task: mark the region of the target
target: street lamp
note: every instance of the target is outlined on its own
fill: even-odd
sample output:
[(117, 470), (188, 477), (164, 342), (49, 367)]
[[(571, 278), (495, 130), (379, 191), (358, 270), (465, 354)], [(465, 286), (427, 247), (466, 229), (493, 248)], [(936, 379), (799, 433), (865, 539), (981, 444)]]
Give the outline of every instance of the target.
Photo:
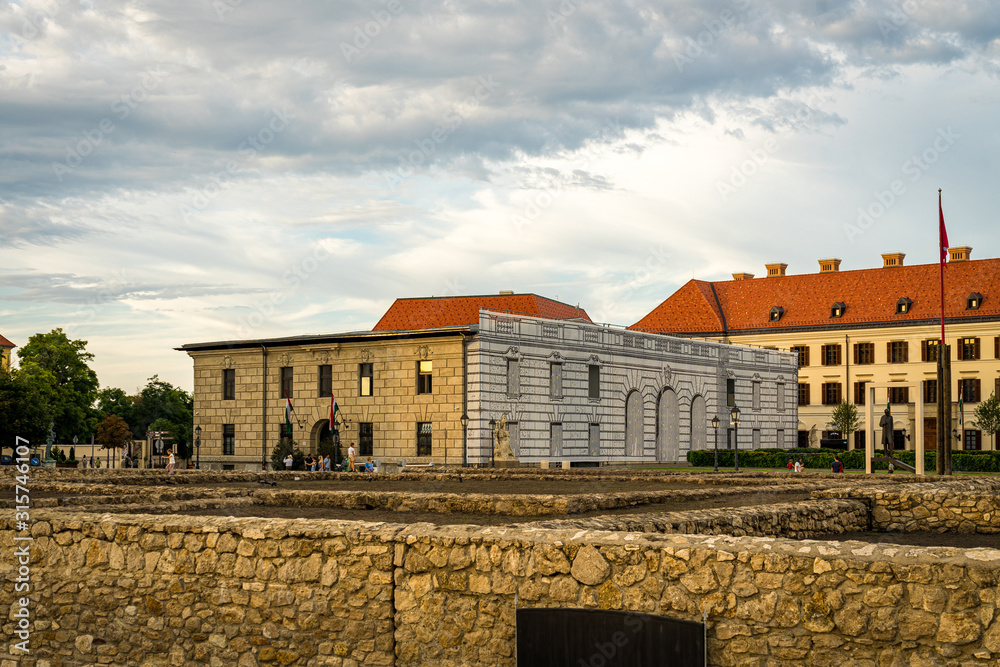
[(740, 411), (738, 407), (734, 405), (731, 410), (732, 425), (734, 426), (734, 446), (735, 450), (734, 455), (735, 467), (735, 471), (739, 472), (738, 451), (738, 431), (740, 415)]
[(196, 469), (200, 469), (200, 438), (202, 431), (200, 425), (196, 426), (195, 430), (196, 462)]
[(466, 462), (467, 442), (467, 427), (469, 420), (469, 418), (466, 412), (463, 413), (460, 418), (461, 423), (463, 428), (463, 439), (462, 462), (463, 468)]
[(714, 429), (714, 445), (715, 449), (714, 456), (714, 472), (718, 472), (718, 429), (720, 422), (718, 415), (715, 415), (711, 422)]
[(491, 454), (490, 458), (491, 468), (495, 467), (494, 466), (494, 454), (495, 436), (496, 420), (491, 417), (489, 424), (491, 435)]

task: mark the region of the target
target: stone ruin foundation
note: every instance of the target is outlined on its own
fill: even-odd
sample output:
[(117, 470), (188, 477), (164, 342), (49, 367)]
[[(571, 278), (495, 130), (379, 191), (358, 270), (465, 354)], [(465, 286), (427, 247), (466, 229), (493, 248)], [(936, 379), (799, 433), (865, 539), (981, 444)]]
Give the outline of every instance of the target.
[[(1000, 664), (1000, 620), (997, 616), (1000, 551), (986, 548), (910, 547), (884, 543), (814, 541), (810, 536), (860, 530), (1000, 533), (1000, 483), (986, 477), (951, 480), (767, 473), (690, 478), (706, 487), (673, 491), (504, 498), (497, 494), (402, 494), (381, 491), (337, 492), (198, 487), (203, 482), (290, 479), (274, 473), (193, 473), (168, 486), (150, 475), (69, 473), (35, 475), (32, 489), (68, 492), (62, 497), (40, 498), (30, 513), (30, 654), (13, 653), (18, 566), (12, 554), (22, 545), (11, 502), (0, 513), (5, 638), (0, 665), (420, 665), (515, 665), (514, 611), (520, 607), (562, 607), (627, 610), (701, 622), (707, 612), (708, 664), (729, 666), (858, 665), (885, 667)], [(701, 494), (742, 485), (773, 489), (795, 484), (810, 491), (811, 500), (736, 508), (561, 518), (584, 510), (638, 506), (667, 494)], [(398, 512), (399, 523), (165, 515), (171, 510), (227, 505), (384, 505)], [(405, 512), (432, 507), (442, 511), (508, 511), (526, 519), (507, 527), (408, 523)], [(655, 473), (505, 471), (463, 474), (466, 478), (535, 475), (540, 479), (655, 479)], [(658, 475), (673, 482), (684, 476)]]

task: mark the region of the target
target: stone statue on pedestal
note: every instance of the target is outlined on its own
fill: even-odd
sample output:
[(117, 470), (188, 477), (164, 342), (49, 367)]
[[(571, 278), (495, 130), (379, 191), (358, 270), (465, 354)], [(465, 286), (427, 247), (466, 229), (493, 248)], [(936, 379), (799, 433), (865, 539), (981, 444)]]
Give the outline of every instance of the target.
[(495, 458), (500, 459), (511, 460), (515, 458), (514, 454), (510, 445), (510, 436), (508, 422), (505, 412), (496, 427), (495, 434), (496, 441)]
[(883, 415), (880, 420), (879, 425), (882, 429), (881, 444), (886, 451), (888, 456), (892, 456), (894, 443), (893, 432), (893, 420), (888, 405)]

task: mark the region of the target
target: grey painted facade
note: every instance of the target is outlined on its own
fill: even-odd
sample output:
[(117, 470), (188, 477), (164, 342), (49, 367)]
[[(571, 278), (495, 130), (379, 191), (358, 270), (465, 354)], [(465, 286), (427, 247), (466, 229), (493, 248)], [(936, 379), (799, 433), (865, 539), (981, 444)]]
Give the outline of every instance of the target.
[[(570, 461), (632, 463), (685, 460), (687, 451), (714, 447), (712, 416), (719, 415), (719, 448), (732, 447), (727, 381), (733, 381), (734, 399), (742, 412), (738, 447), (795, 447), (797, 428), (797, 358), (793, 353), (630, 331), (579, 321), (553, 320), (481, 310), (478, 331), (468, 348), (468, 461), (473, 464), (489, 463), (491, 454), (490, 420), (505, 414), (510, 423), (511, 447), (521, 463)], [(596, 398), (592, 378), (598, 382)]]

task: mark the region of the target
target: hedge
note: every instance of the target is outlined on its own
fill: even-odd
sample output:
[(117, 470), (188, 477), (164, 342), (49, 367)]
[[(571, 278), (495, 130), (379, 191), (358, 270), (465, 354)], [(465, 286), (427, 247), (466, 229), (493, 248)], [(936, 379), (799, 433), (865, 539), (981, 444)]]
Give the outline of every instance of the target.
[[(740, 465), (744, 467), (786, 469), (789, 459), (802, 459), (805, 468), (831, 470), (834, 456), (838, 454), (846, 469), (865, 470), (865, 450), (861, 449), (848, 451), (825, 448), (799, 448), (784, 450), (772, 449), (740, 450), (739, 455)], [(952, 451), (952, 469), (957, 472), (1000, 472), (1000, 451)], [(686, 454), (688, 462), (694, 467), (714, 467), (715, 449), (690, 451)], [(718, 450), (718, 463), (720, 467), (734, 468), (734, 449)], [(895, 459), (912, 466), (915, 460), (915, 452), (911, 450), (898, 450), (894, 452)], [(936, 471), (936, 451), (925, 451), (924, 471), (931, 472)], [(888, 462), (873, 463), (874, 470), (888, 470)], [(875, 449), (875, 457), (886, 455), (883, 449)]]

